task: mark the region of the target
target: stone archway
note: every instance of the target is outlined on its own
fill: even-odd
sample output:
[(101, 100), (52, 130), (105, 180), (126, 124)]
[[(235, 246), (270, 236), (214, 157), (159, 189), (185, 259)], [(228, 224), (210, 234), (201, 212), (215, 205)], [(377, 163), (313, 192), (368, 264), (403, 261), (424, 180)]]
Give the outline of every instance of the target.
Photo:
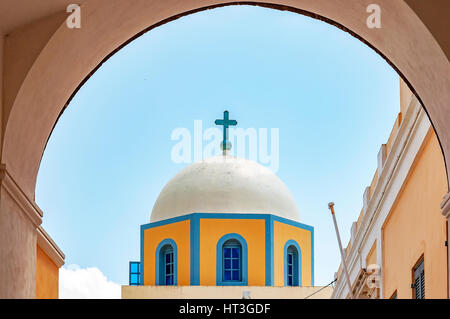
[[(376, 1), (382, 11), (382, 29), (371, 29), (367, 27), (366, 20), (369, 14), (365, 11), (372, 0), (280, 0), (249, 2), (210, 0), (167, 0), (163, 1), (135, 0), (130, 1), (114, 0), (84, 0), (81, 5), (82, 19), (82, 29), (68, 29), (65, 23), (66, 15), (63, 11), (39, 20), (10, 33), (4, 43), (4, 75), (1, 159), (2, 184), (0, 203), (0, 259), (8, 261), (0, 263), (0, 296), (17, 297), (34, 297), (34, 261), (36, 236), (32, 232), (42, 219), (42, 213), (34, 202), (35, 183), (41, 159), (46, 143), (57, 120), (76, 91), (105, 60), (130, 41), (150, 29), (184, 15), (225, 5), (258, 5), (305, 14), (332, 24), (350, 33), (374, 49), (396, 69), (424, 105), (439, 138), (445, 159), (450, 158), (450, 126), (446, 124), (450, 119), (450, 45), (445, 38), (445, 28), (429, 15), (430, 8), (415, 0), (396, 1), (384, 0)], [(449, 217), (450, 205), (443, 207), (443, 212)], [(445, 9), (442, 14), (438, 19), (446, 20)], [(450, 7), (444, 0), (439, 0), (443, 6)]]

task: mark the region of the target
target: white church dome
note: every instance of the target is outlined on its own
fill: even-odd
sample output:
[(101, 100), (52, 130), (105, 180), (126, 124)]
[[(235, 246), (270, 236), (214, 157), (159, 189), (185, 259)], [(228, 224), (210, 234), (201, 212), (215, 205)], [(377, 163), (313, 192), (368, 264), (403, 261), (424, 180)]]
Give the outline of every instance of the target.
[(227, 155), (215, 157), (192, 164), (185, 168), (169, 181), (161, 192), (153, 208), (150, 221), (155, 222), (192, 213), (237, 213), (272, 214), (299, 222), (299, 212), (290, 191), (278, 177), (269, 169), (253, 161)]

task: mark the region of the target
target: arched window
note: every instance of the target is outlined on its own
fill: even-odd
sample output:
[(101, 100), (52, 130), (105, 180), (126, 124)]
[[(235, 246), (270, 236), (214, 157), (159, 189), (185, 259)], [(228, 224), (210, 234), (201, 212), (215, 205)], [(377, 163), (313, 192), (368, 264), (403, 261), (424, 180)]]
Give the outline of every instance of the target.
[(285, 286), (301, 286), (302, 282), (301, 273), (301, 253), (299, 245), (293, 240), (289, 240), (285, 245), (284, 252), (285, 257), (284, 258)]
[(217, 276), (216, 281), (217, 285), (248, 285), (247, 274), (247, 245), (245, 239), (238, 234), (227, 234), (220, 239), (217, 245)]
[(177, 247), (175, 242), (171, 239), (164, 239), (158, 246), (156, 250), (155, 263), (155, 281), (156, 285), (177, 285)]
[(224, 243), (223, 248), (223, 281), (241, 281), (242, 275), (242, 249), (241, 245), (238, 241), (234, 239), (230, 239)]

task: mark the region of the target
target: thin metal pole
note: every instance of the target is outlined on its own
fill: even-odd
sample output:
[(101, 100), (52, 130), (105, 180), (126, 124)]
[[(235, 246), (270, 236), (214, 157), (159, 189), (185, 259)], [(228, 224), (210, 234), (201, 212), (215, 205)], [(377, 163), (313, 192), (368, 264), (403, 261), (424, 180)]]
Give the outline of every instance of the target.
[(342, 247), (342, 245), (339, 232), (335, 215), (334, 210), (334, 204), (335, 203), (331, 202), (327, 205), (331, 211), (335, 228), (336, 234), (341, 255), (342, 262), (345, 274), (351, 300), (352, 299), (354, 299), (353, 293), (352, 291), (350, 279), (349, 275), (345, 258), (344, 251)]

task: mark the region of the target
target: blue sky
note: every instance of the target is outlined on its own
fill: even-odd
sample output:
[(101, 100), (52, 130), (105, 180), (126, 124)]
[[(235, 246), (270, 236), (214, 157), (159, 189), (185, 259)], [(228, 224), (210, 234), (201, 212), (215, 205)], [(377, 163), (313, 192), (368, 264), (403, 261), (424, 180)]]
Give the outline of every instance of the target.
[(291, 191), (299, 208), (301, 221), (315, 227), (315, 284), (320, 285), (329, 283), (338, 267), (340, 258), (332, 221), (326, 204), (334, 200), (343, 242), (348, 243), (352, 221), (356, 220), (362, 205), (362, 196), (365, 186), (370, 184), (377, 162), (376, 158), (380, 145), (386, 142), (399, 109), (399, 77), (382, 58), (358, 40), (328, 24), (293, 13), (249, 6), (232, 6), (202, 12), (187, 16), (154, 29), (131, 43), (108, 60), (77, 93), (55, 127), (44, 154), (37, 181), (36, 200), (44, 213), (44, 227), (66, 254), (66, 264), (77, 264), (83, 267), (97, 267), (112, 281), (122, 284), (128, 283), (128, 260), (139, 260), (139, 226), (148, 222), (154, 202), (164, 185), (187, 164), (176, 164), (171, 159), (171, 149), (177, 142), (170, 139), (172, 131), (180, 126), (193, 131), (194, 120), (203, 120), (203, 128), (214, 127), (214, 121), (227, 109), (233, 119), (237, 119), (241, 128), (279, 128), (280, 142), (278, 175)]

